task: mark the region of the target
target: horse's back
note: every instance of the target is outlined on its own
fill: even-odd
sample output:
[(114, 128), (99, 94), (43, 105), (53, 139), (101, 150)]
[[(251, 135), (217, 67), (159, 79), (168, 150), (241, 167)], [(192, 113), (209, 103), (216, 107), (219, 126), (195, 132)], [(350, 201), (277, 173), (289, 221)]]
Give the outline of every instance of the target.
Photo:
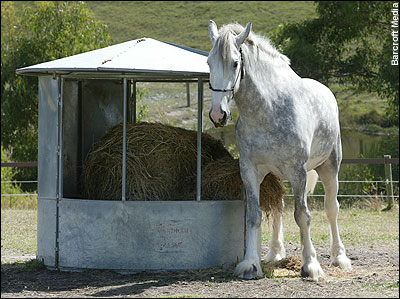
[(305, 88), (312, 96), (313, 104), (316, 106), (320, 106), (320, 109), (324, 107), (328, 110), (325, 111), (338, 116), (338, 108), (336, 99), (333, 93), (328, 87), (321, 83), (313, 79), (307, 78), (302, 78), (302, 82)]

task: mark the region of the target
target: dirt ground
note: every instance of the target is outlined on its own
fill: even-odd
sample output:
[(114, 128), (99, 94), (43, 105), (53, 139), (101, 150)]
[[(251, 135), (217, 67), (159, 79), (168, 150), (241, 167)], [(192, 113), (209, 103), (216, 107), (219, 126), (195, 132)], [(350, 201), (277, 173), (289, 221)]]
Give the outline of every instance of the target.
[[(227, 269), (213, 268), (204, 270), (173, 272), (143, 272), (135, 274), (122, 274), (111, 271), (88, 270), (83, 272), (60, 272), (38, 267), (28, 267), (33, 256), (19, 256), (10, 252), (2, 252), (1, 283), (1, 298), (23, 297), (154, 297), (196, 298), (201, 297), (339, 297), (378, 297), (382, 298), (399, 297), (399, 247), (398, 240), (393, 242), (393, 246), (378, 247), (374, 246), (367, 248), (351, 247), (347, 248), (348, 257), (352, 260), (353, 268), (351, 272), (344, 272), (335, 267), (329, 265), (329, 253), (328, 247), (316, 247), (318, 258), (325, 273), (325, 279), (315, 282), (301, 278), (298, 269), (274, 268), (272, 277), (249, 281), (238, 279), (232, 277), (233, 267)], [(300, 257), (300, 248), (293, 244), (286, 244), (287, 256), (295, 260)], [(263, 245), (263, 256), (266, 252), (267, 246)]]

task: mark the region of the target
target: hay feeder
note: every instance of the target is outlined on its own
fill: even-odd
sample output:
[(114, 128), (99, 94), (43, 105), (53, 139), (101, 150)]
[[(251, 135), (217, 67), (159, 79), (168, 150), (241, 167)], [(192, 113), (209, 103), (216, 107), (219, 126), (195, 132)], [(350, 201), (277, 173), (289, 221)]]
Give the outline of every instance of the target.
[[(245, 209), (243, 200), (201, 200), (201, 143), (203, 99), (203, 83), (208, 80), (209, 72), (206, 62), (208, 53), (163, 42), (148, 38), (144, 38), (57, 60), (19, 69), (18, 74), (39, 76), (39, 133), (38, 156), (38, 228), (37, 259), (42, 260), (47, 268), (60, 270), (111, 269), (120, 271), (200, 269), (215, 266), (232, 265), (243, 258), (245, 247)], [(198, 82), (197, 174), (195, 199), (175, 201), (127, 201), (126, 170), (126, 123), (136, 121), (136, 82)], [(122, 176), (120, 200), (97, 199), (92, 201), (84, 197), (81, 180), (83, 162), (92, 145), (100, 139), (107, 130), (119, 123), (123, 123)]]

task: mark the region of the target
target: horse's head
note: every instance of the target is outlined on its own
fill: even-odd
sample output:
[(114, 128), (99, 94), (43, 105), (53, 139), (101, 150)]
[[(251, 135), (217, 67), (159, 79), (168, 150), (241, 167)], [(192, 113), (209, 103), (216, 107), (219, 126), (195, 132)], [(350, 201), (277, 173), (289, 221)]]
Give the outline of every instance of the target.
[(241, 46), (250, 33), (252, 24), (248, 23), (246, 27), (240, 34), (236, 35), (231, 32), (223, 32), (220, 37), (218, 32), (217, 25), (210, 19), (209, 30), (209, 34), (213, 47), (209, 54), (207, 62), (210, 69), (210, 88), (212, 91), (212, 105), (209, 114), (211, 120), (217, 128), (224, 126), (231, 117), (230, 106), (231, 100), (233, 99), (234, 93), (238, 91), (240, 85), (240, 81), (244, 74)]

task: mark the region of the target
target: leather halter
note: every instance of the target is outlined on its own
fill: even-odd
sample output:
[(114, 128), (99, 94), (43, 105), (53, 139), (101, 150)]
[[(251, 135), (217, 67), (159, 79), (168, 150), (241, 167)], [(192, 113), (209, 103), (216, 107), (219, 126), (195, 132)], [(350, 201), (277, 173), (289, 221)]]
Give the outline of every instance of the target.
[(234, 89), (235, 87), (240, 73), (241, 80), (242, 80), (244, 76), (243, 69), (243, 59), (242, 50), (240, 47), (239, 49), (241, 60), (241, 64), (240, 71), (237, 76), (235, 82), (231, 88), (229, 89), (217, 89), (212, 87), (211, 82), (209, 82), (209, 87), (212, 91), (219, 92), (232, 92), (232, 96), (230, 100), (229, 101), (233, 99), (234, 95)]

